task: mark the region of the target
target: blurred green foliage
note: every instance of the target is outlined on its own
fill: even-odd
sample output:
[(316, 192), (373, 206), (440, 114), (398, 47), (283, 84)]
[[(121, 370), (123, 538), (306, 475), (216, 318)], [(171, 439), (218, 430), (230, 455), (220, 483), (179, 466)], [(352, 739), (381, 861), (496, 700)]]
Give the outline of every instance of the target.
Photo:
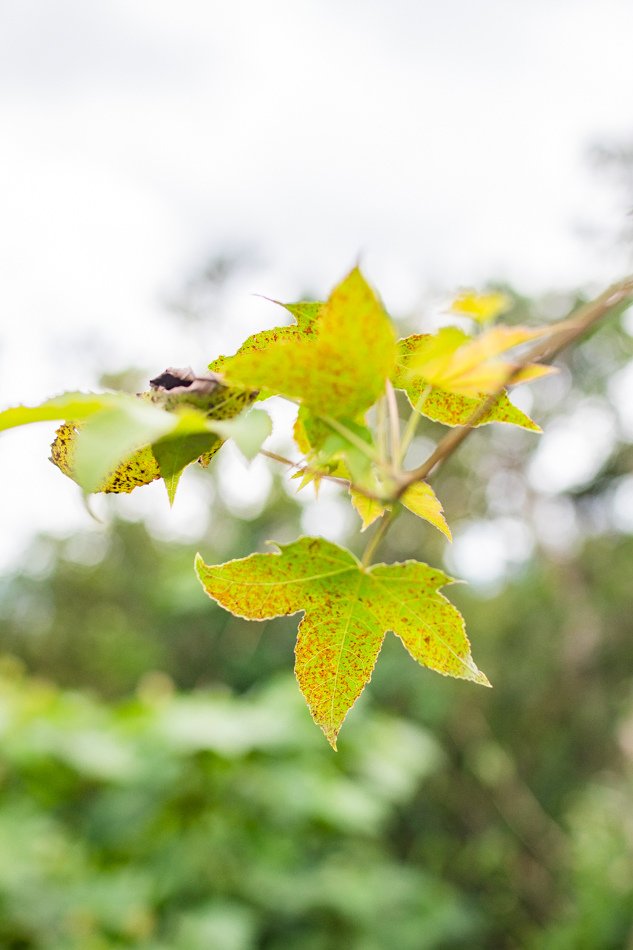
[(402, 863), (384, 845), (384, 830), (441, 763), (440, 751), (425, 731), (393, 717), (373, 714), (355, 720), (344, 755), (334, 757), (316, 734), (290, 675), (269, 682), (263, 690), (237, 701), (227, 690), (176, 696), (166, 676), (147, 675), (136, 697), (110, 707), (82, 693), (64, 692), (42, 680), (24, 680), (13, 663), (5, 662), (0, 683), (0, 715), (3, 756), (0, 790), (0, 936), (1, 946), (82, 949), (128, 946), (190, 950), (245, 950), (252, 947), (378, 948), (393, 944), (412, 950), (469, 937), (478, 931), (481, 914), (435, 874), (411, 863)]

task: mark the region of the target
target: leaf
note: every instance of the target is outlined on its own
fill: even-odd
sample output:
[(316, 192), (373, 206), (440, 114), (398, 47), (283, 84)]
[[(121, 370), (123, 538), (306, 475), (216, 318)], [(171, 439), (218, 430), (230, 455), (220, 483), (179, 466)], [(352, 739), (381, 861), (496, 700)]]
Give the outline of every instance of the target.
[(0, 431), (27, 424), (43, 421), (54, 421), (71, 419), (77, 421), (81, 421), (91, 417), (95, 414), (120, 403), (123, 398), (134, 402), (134, 397), (118, 394), (107, 393), (101, 394), (74, 392), (69, 392), (52, 398), (37, 406), (22, 406), (12, 407), (0, 412)]
[(470, 317), (477, 323), (484, 324), (492, 321), (510, 308), (512, 300), (508, 295), (498, 291), (492, 291), (484, 293), (478, 293), (472, 290), (465, 290), (452, 303), (450, 309), (454, 313)]
[[(474, 397), (451, 393), (431, 384), (423, 375), (412, 371), (411, 362), (423, 340), (427, 340), (427, 335), (421, 334), (410, 336), (398, 342), (397, 370), (393, 380), (394, 386), (405, 391), (411, 405), (428, 418), (449, 426), (465, 425), (488, 395), (483, 392)], [(541, 432), (540, 427), (508, 399), (507, 392), (502, 392), (493, 406), (476, 422), (476, 426), (497, 422), (512, 424), (534, 431)]]
[(402, 504), (411, 512), (431, 524), (444, 534), (448, 540), (452, 541), (452, 534), (443, 514), (443, 507), (430, 485), (424, 482), (416, 482), (408, 487), (400, 499)]
[(362, 523), (361, 531), (363, 532), (380, 517), (386, 511), (388, 506), (376, 499), (370, 498), (351, 488), (350, 489), (350, 495), (353, 507), (361, 517)]
[(304, 611), (297, 636), (295, 674), (313, 717), (334, 749), (345, 716), (369, 681), (386, 632), (393, 630), (416, 661), (440, 673), (489, 685), (487, 678), (474, 665), (460, 612), (437, 591), (452, 580), (442, 572), (416, 561), (364, 568), (350, 552), (320, 538), (302, 538), (288, 545), (279, 545), (279, 553), (256, 554), (220, 565), (207, 566), (199, 554), (196, 558), (196, 572), (207, 594), (235, 615), (257, 621)]
[(323, 306), (323, 302), (302, 301), (295, 303), (280, 304), (295, 317), (298, 325), (301, 329), (305, 330), (313, 324), (317, 318)]
[[(178, 438), (165, 438), (154, 443), (151, 447), (151, 451), (159, 467), (159, 474), (163, 479), (168, 495), (170, 506), (174, 503), (176, 491), (182, 474), (187, 465), (201, 457), (209, 460), (219, 449), (224, 441), (215, 434), (205, 433)], [(130, 467), (128, 461), (123, 469)]]
[(305, 406), (300, 406), (294, 428), (295, 441), (309, 463), (325, 473), (351, 479), (358, 485), (368, 487), (373, 480), (370, 453), (375, 450), (373, 435), (361, 415), (356, 419), (342, 418), (325, 420), (315, 415)]
[(272, 421), (270, 415), (263, 410), (252, 410), (233, 419), (225, 421), (214, 422), (214, 430), (226, 439), (232, 438), (239, 449), (248, 461), (252, 461), (258, 453), (262, 445), (272, 432)]
[(282, 327), (251, 337), (236, 355), (211, 364), (212, 369), (220, 371), (231, 385), (260, 389), (301, 401), (319, 415), (355, 417), (374, 403), (383, 390), (385, 381), (393, 372), (395, 364), (395, 337), (391, 321), (359, 270), (355, 269), (335, 289), (326, 303), (321, 306), (314, 319), (292, 327)]
[(456, 327), (447, 327), (440, 330), (436, 334), (419, 337), (415, 352), (410, 355), (409, 369), (413, 374), (422, 376), (430, 384), (449, 392), (476, 398), (482, 393), (494, 393), (514, 373), (513, 384), (553, 373), (552, 367), (539, 364), (530, 364), (525, 366), (497, 359), (500, 355), (521, 344), (545, 335), (551, 332), (551, 328), (535, 328), (499, 326), (491, 329), (477, 337), (472, 338)]
[(168, 370), (151, 383), (157, 384), (153, 391), (133, 396), (123, 393), (88, 394), (67, 393), (34, 407), (19, 406), (0, 413), (0, 430), (39, 421), (64, 420), (51, 447), (51, 459), (63, 473), (77, 481), (85, 491), (128, 492), (163, 476), (172, 503), (180, 474), (185, 466), (202, 455), (205, 465), (227, 437), (234, 437), (247, 456), (257, 450), (270, 431), (270, 420), (266, 413), (259, 413), (250, 421), (232, 419), (253, 400), (254, 393), (228, 388), (216, 376), (196, 377), (191, 370)]
[[(400, 503), (412, 513), (431, 524), (443, 533), (448, 540), (452, 541), (452, 534), (443, 514), (443, 507), (430, 485), (424, 482), (418, 482), (408, 487), (400, 499)], [(383, 503), (375, 499), (369, 498), (350, 488), (350, 494), (353, 506), (362, 519), (362, 527), (360, 531), (364, 531), (386, 511), (391, 509), (392, 505)]]
[[(148, 484), (161, 477), (160, 469), (150, 446), (146, 446), (135, 453), (122, 465), (109, 474), (99, 487), (99, 491), (106, 493), (129, 493), (135, 488)], [(66, 475), (76, 481), (75, 466), (75, 453), (77, 442), (78, 424), (66, 423), (57, 429), (55, 439), (51, 447), (51, 461)]]

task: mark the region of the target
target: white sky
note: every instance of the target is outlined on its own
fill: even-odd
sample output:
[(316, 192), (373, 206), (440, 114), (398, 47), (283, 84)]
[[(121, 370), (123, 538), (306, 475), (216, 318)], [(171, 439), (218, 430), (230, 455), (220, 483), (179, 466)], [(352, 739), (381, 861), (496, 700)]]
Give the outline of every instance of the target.
[[(628, 0), (445, 0), (441, 3), (410, 0), (247, 0), (162, 2), (158, 0), (5, 0), (0, 8), (0, 406), (38, 400), (59, 390), (94, 386), (96, 370), (138, 363), (158, 372), (167, 364), (204, 366), (219, 348), (229, 352), (248, 333), (279, 318), (254, 292), (291, 300), (307, 289), (324, 296), (361, 253), (366, 271), (394, 311), (412, 307), (424, 292), (506, 278), (528, 291), (567, 285), (598, 285), (622, 274), (627, 261), (579, 238), (579, 229), (616, 225), (625, 214), (587, 165), (588, 146), (629, 138), (633, 130), (633, 4)], [(33, 528), (71, 528), (86, 521), (74, 487), (46, 462), (50, 426), (0, 439), (0, 563), (13, 555)], [(250, 248), (260, 262), (233, 285), (215, 322), (203, 330), (204, 349), (164, 314), (164, 303), (208, 254)]]

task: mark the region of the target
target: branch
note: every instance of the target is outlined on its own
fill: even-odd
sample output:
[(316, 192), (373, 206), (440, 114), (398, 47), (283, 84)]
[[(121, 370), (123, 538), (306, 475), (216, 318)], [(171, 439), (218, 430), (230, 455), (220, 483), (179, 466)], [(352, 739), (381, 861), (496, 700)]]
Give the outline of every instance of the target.
[(544, 341), (540, 342), (530, 349), (521, 362), (514, 367), (504, 382), (482, 402), (463, 426), (453, 429), (441, 440), (428, 458), (417, 468), (404, 474), (399, 486), (397, 497), (401, 497), (409, 485), (427, 479), (435, 469), (449, 458), (469, 435), (482, 417), (493, 407), (498, 398), (528, 364), (541, 360), (551, 360), (586, 332), (589, 328), (609, 314), (613, 308), (633, 297), (633, 275), (609, 287), (595, 299), (580, 307), (573, 316), (561, 323), (558, 328)]

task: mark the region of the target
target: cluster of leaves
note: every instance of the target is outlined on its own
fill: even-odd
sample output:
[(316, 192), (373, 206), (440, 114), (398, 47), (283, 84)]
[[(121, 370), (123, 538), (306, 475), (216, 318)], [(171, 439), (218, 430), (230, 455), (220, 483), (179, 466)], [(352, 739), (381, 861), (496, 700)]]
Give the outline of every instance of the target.
[[(252, 402), (279, 395), (300, 405), (293, 435), (304, 461), (293, 464), (302, 483), (329, 478), (344, 482), (365, 529), (379, 518), (383, 519), (362, 560), (321, 538), (302, 538), (274, 552), (210, 567), (198, 555), (196, 571), (208, 595), (236, 615), (257, 620), (303, 612), (296, 649), (296, 675), (313, 717), (333, 747), (344, 718), (368, 682), (386, 633), (392, 630), (417, 662), (440, 673), (490, 685), (472, 658), (461, 615), (438, 590), (452, 580), (442, 572), (416, 561), (384, 565), (371, 563), (375, 547), (401, 506), (451, 537), (442, 506), (424, 476), (403, 467), (421, 415), (450, 427), (502, 422), (538, 431), (539, 426), (509, 401), (504, 385), (533, 379), (550, 371), (548, 367), (503, 359), (504, 353), (552, 331), (515, 326), (484, 327), (507, 307), (503, 295), (464, 294), (454, 302), (455, 312), (472, 320), (474, 335), (450, 326), (434, 334), (416, 334), (400, 340), (383, 305), (357, 268), (334, 289), (327, 301), (284, 305), (296, 322), (249, 337), (235, 355), (216, 358), (203, 376), (172, 369), (151, 381), (152, 390), (138, 395), (68, 393), (33, 408), (19, 407), (0, 413), (0, 429), (40, 420), (64, 420), (52, 447), (52, 460), (86, 491), (124, 492), (162, 477), (172, 503), (183, 468), (196, 460), (206, 466), (226, 438), (233, 438), (248, 459), (259, 452), (271, 430), (270, 416)], [(403, 389), (411, 405), (410, 419), (401, 434), (393, 389)]]

